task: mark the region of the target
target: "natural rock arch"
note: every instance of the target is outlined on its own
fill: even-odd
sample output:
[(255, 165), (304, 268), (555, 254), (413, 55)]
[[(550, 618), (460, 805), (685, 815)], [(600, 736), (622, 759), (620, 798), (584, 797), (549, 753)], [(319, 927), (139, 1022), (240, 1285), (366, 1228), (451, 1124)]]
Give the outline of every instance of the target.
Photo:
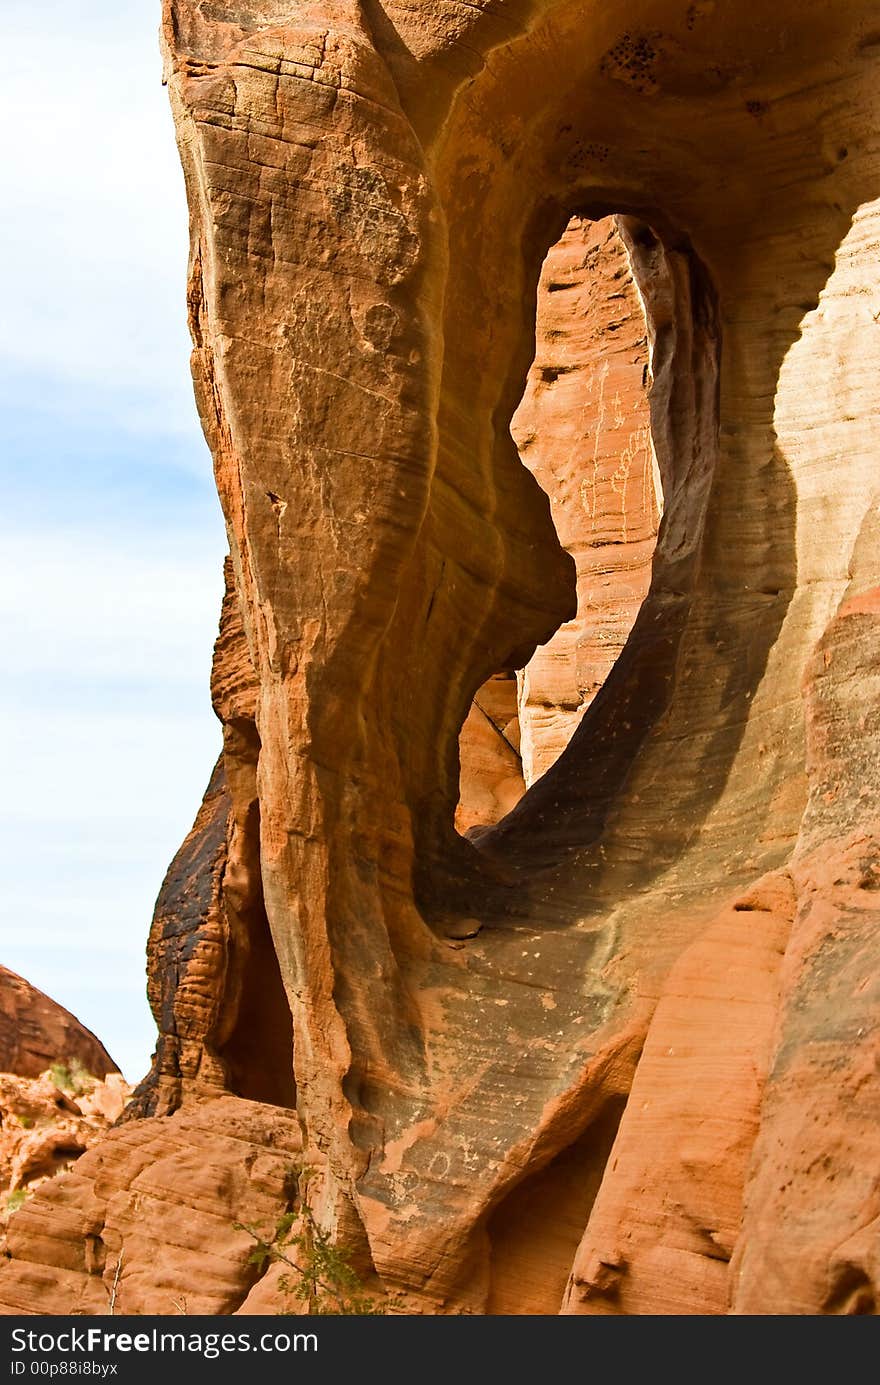
[[(876, 1079), (857, 1080), (878, 1015), (870, 985), (832, 1021), (822, 1003), (822, 976), (847, 963), (833, 921), (858, 914), (861, 969), (871, 966), (868, 885), (877, 848), (874, 771), (841, 753), (837, 730), (858, 725), (857, 685), (876, 636), (872, 373), (851, 370), (846, 398), (816, 401), (815, 361), (877, 355), (863, 309), (876, 287), (876, 15), (867, 3), (808, 9), (783, 0), (766, 17), (740, 5), (648, 3), (603, 11), (579, 1), (414, 7), (165, 0), (163, 42), (191, 209), (193, 374), (230, 535), (236, 597), (255, 674), (261, 890), (293, 1022), (297, 1102), (308, 1158), (325, 1170), (320, 1210), (407, 1312), (484, 1312), (490, 1298), (491, 1239), (507, 1199), (624, 1102), (634, 1086), (575, 1261), (565, 1311), (667, 1312), (670, 1282), (684, 1298), (673, 1311), (856, 1311), (875, 1270), (864, 1179), (836, 1177), (833, 1198), (794, 1114), (805, 1099), (835, 1123), (837, 1148), (876, 1151)], [(495, 669), (520, 666), (572, 611), (572, 576), (541, 491), (518, 459), (508, 428), (525, 380), (537, 277), (546, 249), (572, 215), (621, 215), (656, 335), (652, 425), (666, 499), (650, 590), (628, 645), (562, 757), (478, 847), (454, 833), (458, 733), (476, 689)], [(290, 1129), (289, 1113), (210, 1094), (192, 1083), (172, 1127), (197, 1146), (246, 1115), (249, 1141)], [(47, 1212), (19, 1213), (19, 1251), (0, 1279), (10, 1302), (28, 1302), (27, 1242)], [(149, 1269), (131, 1267), (130, 1305), (157, 1304)], [(782, 1213), (775, 1191), (789, 1176), (810, 1212)], [(118, 1201), (100, 1212), (113, 1234), (133, 1234)], [(57, 1276), (58, 1302), (93, 1290)], [(823, 560), (812, 549), (820, 522), (835, 536)], [(819, 869), (830, 890), (827, 915), (815, 907)], [(242, 1312), (261, 1294), (241, 1270)], [(652, 1138), (653, 1183), (639, 1162)], [(658, 1210), (652, 1189), (676, 1188)]]
[(561, 544), (576, 562), (577, 614), (536, 650), (523, 670), (502, 669), (477, 691), (459, 737), (460, 799), (454, 822), (464, 836), (496, 824), (560, 755), (626, 643), (651, 581), (651, 565), (662, 508), (662, 488), (652, 439), (648, 397), (653, 386), (648, 325), (617, 218), (572, 218), (543, 261), (536, 300), (535, 353), (510, 429), (521, 459), (547, 494)]

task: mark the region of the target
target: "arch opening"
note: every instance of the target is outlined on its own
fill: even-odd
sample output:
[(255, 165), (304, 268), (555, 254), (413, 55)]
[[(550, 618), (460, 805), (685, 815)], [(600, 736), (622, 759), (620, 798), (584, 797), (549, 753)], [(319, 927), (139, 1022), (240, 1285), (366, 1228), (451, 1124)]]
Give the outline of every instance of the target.
[(535, 651), (525, 667), (499, 669), (477, 690), (459, 737), (460, 777), (456, 827), (462, 835), (476, 835), (500, 821), (560, 757), (625, 646), (650, 587), (653, 560), (663, 509), (663, 488), (651, 429), (652, 331), (631, 248), (633, 235), (654, 238), (649, 227), (618, 216), (575, 214), (546, 252), (537, 289), (534, 356), (510, 430), (521, 460), (547, 494), (560, 544), (575, 559), (578, 613)]

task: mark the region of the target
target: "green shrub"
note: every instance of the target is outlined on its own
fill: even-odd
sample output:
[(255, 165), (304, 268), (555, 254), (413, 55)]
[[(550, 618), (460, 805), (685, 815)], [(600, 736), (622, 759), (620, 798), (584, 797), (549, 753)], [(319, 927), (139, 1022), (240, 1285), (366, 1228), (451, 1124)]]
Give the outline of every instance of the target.
[(77, 1096), (83, 1094), (92, 1086), (94, 1079), (84, 1066), (77, 1058), (67, 1064), (59, 1060), (50, 1065), (49, 1069), (56, 1086), (61, 1090), (71, 1095)]
[[(350, 1264), (347, 1252), (331, 1242), (330, 1235), (320, 1227), (302, 1191), (311, 1170), (294, 1169), (296, 1191), (293, 1196), (293, 1205), (276, 1223), (270, 1235), (264, 1235), (255, 1227), (236, 1222), (235, 1229), (245, 1232), (256, 1244), (248, 1259), (262, 1271), (271, 1263), (281, 1262), (294, 1271), (295, 1277), (285, 1274), (277, 1281), (283, 1294), (298, 1301), (297, 1305), (282, 1310), (282, 1314), (292, 1315), (306, 1311), (311, 1315), (380, 1315), (385, 1312), (379, 1301), (367, 1295), (359, 1277)], [(296, 1251), (296, 1259), (290, 1257)]]
[(56, 1087), (64, 1091), (72, 1091), (73, 1083), (72, 1076), (68, 1067), (60, 1061), (51, 1064), (49, 1070)]

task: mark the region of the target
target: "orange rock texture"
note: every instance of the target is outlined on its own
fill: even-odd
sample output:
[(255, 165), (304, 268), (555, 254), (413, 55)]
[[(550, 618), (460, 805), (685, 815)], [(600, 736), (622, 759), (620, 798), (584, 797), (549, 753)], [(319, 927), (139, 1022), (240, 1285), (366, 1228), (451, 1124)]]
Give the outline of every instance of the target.
[(100, 1078), (117, 1071), (117, 1066), (98, 1039), (67, 1010), (21, 977), (0, 965), (0, 1071), (24, 1078), (36, 1078), (53, 1063), (76, 1063)]
[(37, 1188), (69, 1167), (120, 1118), (130, 1093), (127, 1085), (100, 1041), (68, 1011), (10, 970), (0, 967), (0, 1150), (0, 1231)]
[(98, 1141), (121, 1116), (131, 1093), (121, 1074), (113, 1071), (100, 1081), (75, 1064), (72, 1071), (58, 1063), (38, 1078), (26, 1078), (10, 1073), (0, 1073), (0, 1191), (4, 1196), (0, 1211), (0, 1226), (5, 1227), (34, 1191), (69, 1168), (90, 1147)]
[(545, 259), (538, 285), (535, 339), (537, 353), (510, 428), (521, 457), (549, 497), (557, 535), (577, 565), (577, 615), (538, 649), (520, 676), (519, 716), (525, 781), (529, 786), (558, 758), (624, 646), (649, 588), (662, 496), (650, 429), (648, 331), (626, 249), (614, 217), (596, 221), (575, 217)]
[(9, 1219), (7, 1253), (12, 1255), (3, 1306), (6, 1313), (30, 1313), (40, 1301), (52, 1313), (106, 1315), (115, 1284), (117, 1313), (184, 1315), (218, 1314), (236, 1312), (260, 1276), (249, 1259), (254, 1243), (235, 1223), (270, 1227), (286, 1206), (287, 1168), (299, 1149), (299, 1131), (293, 1113), (227, 1096), (199, 1103), (193, 1112), (124, 1123), (81, 1157), (70, 1173), (49, 1182)]
[(255, 783), (260, 740), (255, 725), (255, 679), (233, 590), (231, 565), (226, 562), (226, 585), (211, 681), (213, 706), (223, 725), (224, 750), (215, 768), (194, 825), (171, 865), (159, 893), (148, 943), (148, 995), (160, 1035), (151, 1071), (136, 1092), (131, 1115), (165, 1115), (177, 1110), (188, 1087), (211, 1096), (231, 1089), (252, 1098), (286, 1106), (295, 1105), (291, 1017), (266, 919), (259, 865), (259, 802)]
[(284, 1211), (292, 1166), (320, 1170), (319, 1218), (400, 1313), (873, 1314), (880, 1270), (877, 898), (880, 374), (880, 15), (864, 0), (826, 6), (645, 2), (598, 9), (579, 0), (390, 3), (165, 0), (162, 45), (190, 203), (192, 372), (229, 532), (231, 559), (213, 682), (225, 749), (200, 815), (163, 885), (150, 940), (150, 992), (162, 1039), (131, 1118), (13, 1217), (0, 1297), (7, 1311), (104, 1313), (112, 1274), (128, 1311), (263, 1312), (282, 1305), (275, 1280), (257, 1281), (234, 1223)]
[(648, 396), (650, 367), (646, 322), (617, 219), (573, 218), (546, 255), (537, 288), (534, 358), (510, 429), (521, 458), (549, 497), (557, 535), (576, 565), (577, 613), (546, 644), (539, 646), (524, 669), (497, 673), (477, 693), (460, 734), (460, 800), (455, 823), (460, 832), (497, 823), (560, 755), (625, 644), (648, 590), (662, 498), (651, 436)]

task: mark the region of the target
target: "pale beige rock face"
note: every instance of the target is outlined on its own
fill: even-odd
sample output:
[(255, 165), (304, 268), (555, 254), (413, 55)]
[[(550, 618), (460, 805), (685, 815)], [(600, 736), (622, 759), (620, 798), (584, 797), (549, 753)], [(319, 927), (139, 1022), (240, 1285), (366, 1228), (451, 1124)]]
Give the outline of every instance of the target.
[(880, 682), (880, 586), (866, 586), (876, 562), (878, 515), (873, 506), (852, 554), (852, 579), (807, 668), (803, 689), (807, 710), (807, 763), (812, 790), (791, 869), (799, 903), (782, 971), (782, 994), (774, 1059), (764, 1093), (762, 1118), (746, 1185), (743, 1227), (732, 1262), (733, 1311), (739, 1314), (797, 1313), (876, 1314), (880, 1217), (874, 1172), (879, 1155), (880, 1105), (878, 1050), (880, 1011), (875, 956), (878, 914), (875, 895), (880, 881), (880, 824), (876, 815)]
[(728, 1263), (739, 1235), (742, 1216), (742, 1190), (759, 1123), (761, 1096), (771, 1056), (780, 994), (780, 968), (791, 928), (794, 888), (783, 873), (766, 878), (719, 916), (673, 967), (654, 1013), (617, 1138), (609, 1154), (607, 1171), (574, 1262), (562, 1311), (583, 1314), (723, 1314), (730, 1302)]
[[(880, 338), (874, 330), (879, 145), (877, 15), (868, 3), (672, 6), (664, 0), (600, 9), (577, 2), (373, 7), (165, 1), (163, 42), (192, 215), (190, 300), (196, 388), (230, 534), (235, 597), (253, 668), (253, 721), (223, 757), (240, 777), (229, 798), (247, 888), (227, 918), (221, 855), (205, 898), (216, 924), (200, 1008), (183, 987), (180, 1015), (195, 1015), (186, 1072), (170, 1066), (172, 1116), (127, 1124), (13, 1218), (20, 1236), (0, 1276), (0, 1299), (20, 1311), (106, 1311), (106, 1255), (125, 1246), (131, 1305), (155, 1304), (210, 1254), (215, 1276), (199, 1310), (229, 1311), (247, 1301), (238, 1242), (211, 1234), (230, 1212), (223, 1197), (181, 1237), (170, 1282), (156, 1284), (154, 1246), (186, 1194), (173, 1160), (225, 1168), (227, 1109), (207, 1121), (201, 1063), (215, 1090), (248, 1079), (235, 1016), (270, 970), (227, 971), (237, 935), (250, 947), (261, 908), (292, 1019), (297, 1112), (306, 1157), (324, 1171), (322, 1217), (374, 1267), (400, 1312), (511, 1312), (519, 1265), (532, 1265), (522, 1308), (558, 1310), (569, 1273), (607, 1295), (627, 1231), (633, 1268), (623, 1311), (655, 1311), (662, 1274), (685, 1238), (690, 1289), (680, 1311), (873, 1312), (878, 1272), (873, 1185), (858, 1171), (876, 1165), (875, 947), (870, 904), (876, 819), (873, 589), (880, 584), (873, 470)], [(650, 422), (664, 500), (648, 592), (624, 647), (562, 754), (497, 826), (468, 843), (455, 833), (459, 733), (476, 692), (497, 671), (521, 668), (575, 613), (576, 565), (560, 546), (547, 497), (520, 461), (508, 429), (529, 372), (540, 264), (574, 213), (597, 221), (616, 212), (645, 310), (651, 350)], [(693, 1132), (724, 1077), (706, 1000), (733, 1019), (755, 994), (761, 1019), (736, 1031), (736, 1138), (696, 1149), (669, 1135), (662, 1173), (680, 1207), (657, 1219), (657, 1189), (640, 1176), (633, 1082), (662, 1095), (666, 1128)], [(732, 907), (767, 876), (792, 881), (791, 938), (774, 975), (782, 932)], [(291, 1111), (242, 1091), (249, 1147), (259, 1152)], [(106, 1240), (96, 1160), (124, 1148), (113, 1188), (121, 1209)], [(130, 1214), (132, 1184), (154, 1179), (162, 1209), (143, 1234)], [(667, 1034), (693, 1036), (688, 1061), (660, 1062)], [(178, 1022), (173, 982), (162, 992), (169, 1038)], [(49, 1199), (72, 1202), (63, 1233)]]

